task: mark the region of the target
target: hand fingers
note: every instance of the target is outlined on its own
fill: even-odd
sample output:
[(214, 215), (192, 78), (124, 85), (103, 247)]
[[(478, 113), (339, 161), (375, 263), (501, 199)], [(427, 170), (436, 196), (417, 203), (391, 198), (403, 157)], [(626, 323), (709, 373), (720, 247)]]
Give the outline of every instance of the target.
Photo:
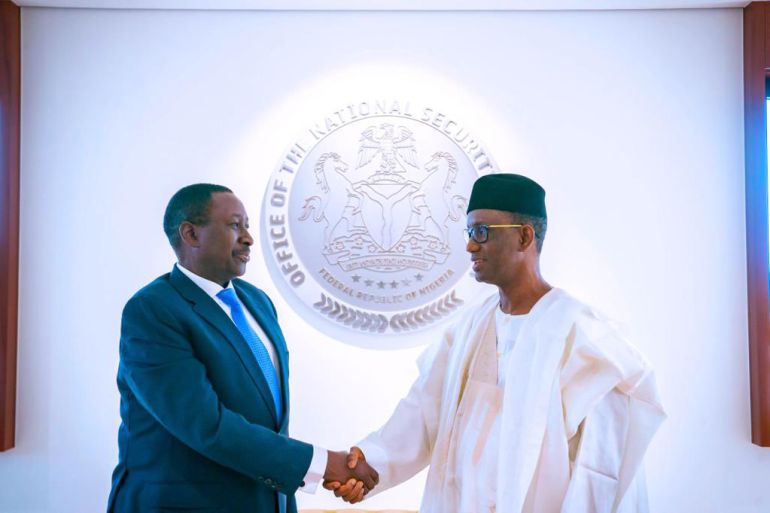
[(360, 494), (360, 493), (363, 488), (363, 482), (358, 481), (352, 490), (347, 494), (343, 497), (345, 501), (350, 502), (354, 501)]
[(344, 497), (351, 494), (353, 490), (358, 482), (355, 478), (351, 478), (343, 485), (338, 487), (334, 492), (336, 497)]
[(365, 495), (365, 488), (363, 488), (361, 493), (357, 496), (348, 502), (351, 504), (355, 504), (362, 501)]
[(364, 462), (357, 470), (356, 474), (359, 480), (363, 481), (367, 489), (370, 490), (374, 488), (379, 482), (379, 475), (369, 464)]
[(347, 456), (347, 465), (349, 469), (354, 469), (357, 465), (359, 460), (365, 460), (363, 453), (358, 447), (352, 447), (350, 451)]
[(341, 485), (339, 482), (333, 481), (324, 481), (322, 484), (323, 487), (328, 490), (334, 490), (338, 489)]
[(366, 487), (366, 488), (370, 490), (374, 488), (377, 484), (372, 475), (370, 472), (366, 472), (361, 476), (359, 476), (359, 479), (361, 479)]
[[(356, 468), (359, 462), (366, 462), (365, 456), (362, 450), (356, 446), (352, 446), (347, 456), (348, 468), (352, 469)], [(379, 483), (379, 475), (374, 468), (367, 464), (366, 467), (372, 482), (365, 481), (367, 489), (372, 489), (375, 485)], [(362, 476), (358, 477), (362, 479)]]
[(363, 496), (364, 484), (360, 481), (358, 481), (352, 491), (344, 497), (344, 500), (350, 503), (354, 503), (360, 501)]
[(362, 501), (367, 493), (368, 493), (368, 490), (365, 488), (363, 486), (359, 495), (355, 501), (350, 503), (356, 503)]
[(354, 487), (357, 480), (351, 479), (343, 485), (334, 490), (334, 495), (337, 497), (342, 497), (346, 495), (350, 494)]

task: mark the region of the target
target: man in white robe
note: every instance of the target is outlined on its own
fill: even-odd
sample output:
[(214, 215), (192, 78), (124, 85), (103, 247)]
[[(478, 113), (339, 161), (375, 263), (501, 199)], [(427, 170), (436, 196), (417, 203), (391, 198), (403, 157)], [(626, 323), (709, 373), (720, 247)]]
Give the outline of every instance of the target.
[[(468, 247), (476, 280), (497, 286), (497, 293), (469, 312), (446, 332), (442, 340), (428, 348), (419, 360), (420, 376), (384, 426), (351, 449), (350, 467), (364, 459), (380, 473), (378, 492), (396, 486), (430, 464), (421, 513), (601, 513), (605, 512), (640, 513), (648, 510), (641, 465), (644, 452), (664, 416), (650, 365), (617, 331), (609, 321), (562, 290), (550, 286), (540, 275), (539, 258), (546, 229), (545, 191), (535, 182), (517, 174), (486, 175), (475, 182), (468, 209)], [(360, 484), (328, 482), (324, 485), (349, 502), (361, 501), (365, 493)]]

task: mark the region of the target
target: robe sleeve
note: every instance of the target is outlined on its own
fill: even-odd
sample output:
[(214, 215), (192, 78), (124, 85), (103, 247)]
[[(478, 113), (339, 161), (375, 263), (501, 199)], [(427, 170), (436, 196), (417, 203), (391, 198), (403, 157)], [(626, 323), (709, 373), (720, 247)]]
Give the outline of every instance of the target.
[(599, 401), (588, 416), (584, 419), (577, 433), (570, 441), (570, 461), (571, 475), (566, 496), (561, 511), (563, 513), (611, 513), (619, 490), (619, 476), (625, 448), (629, 421), (629, 396), (613, 389)]
[(379, 472), (380, 483), (371, 493), (377, 493), (397, 485), (411, 478), (429, 464), (439, 425), (441, 397), (453, 332), (450, 328), (440, 342), (429, 347), (418, 360), (419, 376), (413, 384), (406, 397), (400, 400), (389, 420), (377, 431), (372, 433), (358, 444), (364, 453), (368, 462)]
[(561, 513), (596, 513), (643, 512), (647, 510), (641, 465), (644, 454), (654, 434), (665, 416), (658, 394), (653, 373), (645, 359), (622, 337), (612, 325), (592, 314), (579, 321), (571, 345), (570, 355), (562, 370), (562, 399), (566, 434), (570, 442), (571, 476)]

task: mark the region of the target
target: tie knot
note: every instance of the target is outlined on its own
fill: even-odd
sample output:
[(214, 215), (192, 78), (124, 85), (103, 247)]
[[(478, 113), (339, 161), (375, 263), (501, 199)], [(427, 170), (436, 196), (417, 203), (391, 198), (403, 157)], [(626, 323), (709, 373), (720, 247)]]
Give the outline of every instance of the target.
[(234, 289), (230, 287), (224, 289), (217, 293), (217, 297), (221, 300), (226, 304), (231, 307), (238, 304), (237, 296)]

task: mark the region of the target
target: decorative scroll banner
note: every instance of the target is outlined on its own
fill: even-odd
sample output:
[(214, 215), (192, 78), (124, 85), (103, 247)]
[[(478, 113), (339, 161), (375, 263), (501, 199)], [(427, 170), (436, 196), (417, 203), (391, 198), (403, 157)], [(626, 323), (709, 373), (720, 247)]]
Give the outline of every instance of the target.
[(490, 155), (464, 125), (441, 110), (407, 101), (377, 100), (346, 105), (308, 127), (292, 145), (268, 183), (263, 204), (262, 245), (271, 275), (292, 305), (320, 319), (319, 328), (360, 345), (361, 333), (392, 335), (427, 328), (456, 314), (476, 285), (468, 276), (469, 260), (461, 230), (465, 227), (467, 202), (473, 182), (479, 175), (496, 171)]

